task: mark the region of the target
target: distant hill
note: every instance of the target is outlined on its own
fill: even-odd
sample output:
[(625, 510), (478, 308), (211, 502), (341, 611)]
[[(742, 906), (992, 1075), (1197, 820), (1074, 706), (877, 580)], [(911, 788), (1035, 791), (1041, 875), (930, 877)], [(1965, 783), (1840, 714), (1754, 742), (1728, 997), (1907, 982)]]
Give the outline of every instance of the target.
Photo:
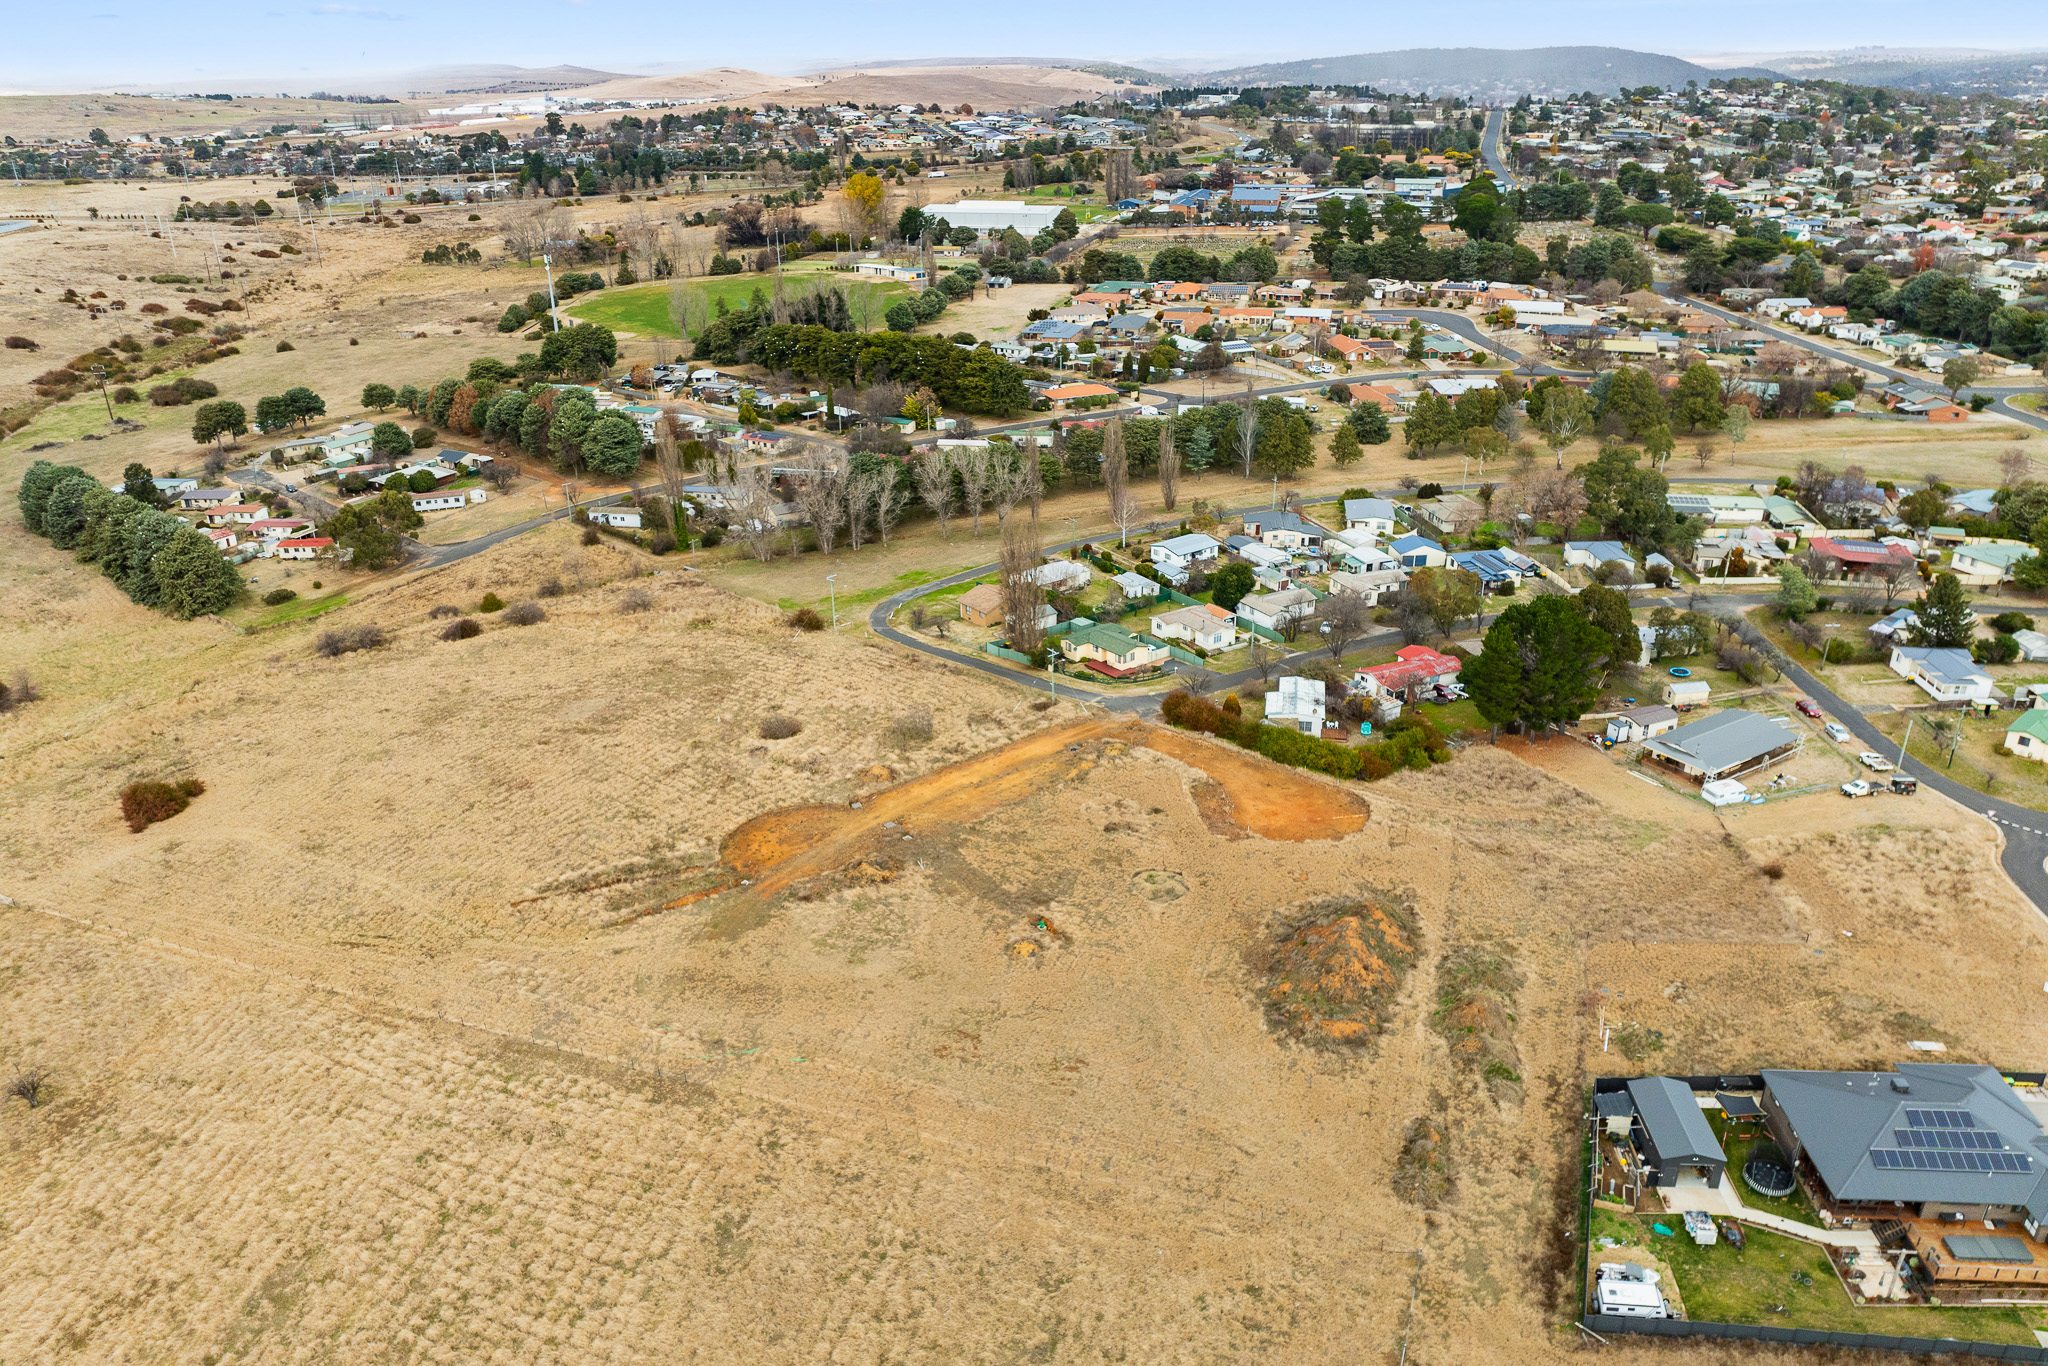
[(1960, 57), (1947, 57), (1848, 52), (1786, 65), (1796, 77), (1953, 94), (1981, 92), (2011, 96), (2048, 91), (2048, 53), (1972, 54)]
[(483, 93), (496, 94), (524, 94), (589, 86), (621, 78), (621, 74), (565, 64), (546, 68), (526, 68), (502, 64), (448, 65), (394, 74), (374, 82), (381, 87), (402, 86), (406, 93), (427, 94)]
[(1715, 77), (1753, 76), (1770, 77), (1776, 74), (1759, 68), (1710, 69), (1674, 57), (1610, 47), (1551, 47), (1530, 49), (1430, 48), (1321, 58), (1232, 69), (1200, 77), (1203, 82), (1229, 85), (1316, 84), (1368, 85), (1394, 93), (1417, 92), (1483, 97), (1568, 94), (1588, 90), (1604, 93), (1646, 85), (1681, 87), (1690, 79), (1704, 85)]

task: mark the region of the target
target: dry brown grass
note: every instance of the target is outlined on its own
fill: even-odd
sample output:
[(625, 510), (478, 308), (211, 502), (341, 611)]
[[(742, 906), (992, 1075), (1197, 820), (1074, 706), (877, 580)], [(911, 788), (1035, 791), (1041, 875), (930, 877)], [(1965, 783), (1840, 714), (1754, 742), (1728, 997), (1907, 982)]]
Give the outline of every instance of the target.
[[(1943, 1038), (1955, 1059), (2028, 1060), (2048, 1042), (2031, 1000), (2048, 971), (2040, 919), (2000, 881), (1988, 828), (1930, 795), (1883, 810), (1816, 797), (1723, 818), (1643, 786), (1579, 745), (1469, 750), (1448, 766), (1373, 785), (1371, 813), (1329, 784), (1193, 738), (1034, 712), (1002, 684), (841, 632), (791, 633), (776, 612), (556, 526), (450, 568), (367, 588), (318, 629), (382, 623), (386, 648), (319, 660), (308, 625), (249, 635), (148, 615), (0, 512), (0, 671), (35, 658), (47, 700), (0, 720), (1, 1040), (62, 1079), (45, 1105), (0, 1110), (0, 1358), (26, 1360), (668, 1361), (1100, 1360), (1389, 1359), (1552, 1362), (1572, 1351), (1555, 1330), (1582, 1084), (1590, 1068), (1638, 1066), (1597, 1050), (1597, 1014), (1658, 1043), (1641, 1067), (1833, 1066), (1898, 1056), (1903, 1038)], [(1415, 962), (1375, 1003), (1385, 1032), (1353, 1054), (1303, 1048), (1269, 1025), (1248, 951), (1329, 896), (1403, 906)], [(443, 647), (435, 604), (530, 596), (550, 577), (565, 583), (544, 624)], [(130, 777), (204, 771), (207, 797), (169, 824), (130, 836), (105, 797)], [(932, 741), (894, 748), (887, 718), (930, 706)], [(803, 718), (801, 735), (763, 743), (753, 727), (776, 711)], [(621, 616), (615, 588), (629, 579), (651, 609)]]

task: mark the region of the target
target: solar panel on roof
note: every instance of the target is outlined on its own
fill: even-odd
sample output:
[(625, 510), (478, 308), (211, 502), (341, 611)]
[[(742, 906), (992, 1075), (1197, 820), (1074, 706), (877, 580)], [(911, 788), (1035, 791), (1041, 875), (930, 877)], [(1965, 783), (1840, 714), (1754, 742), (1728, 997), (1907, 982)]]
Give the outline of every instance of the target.
[(2005, 1147), (2001, 1136), (1994, 1131), (1973, 1129), (1915, 1129), (1893, 1129), (1895, 1142), (1899, 1148), (1964, 1149), (1991, 1150)]
[(1974, 1129), (1978, 1127), (1973, 1114), (1967, 1111), (1909, 1109), (1905, 1112), (1908, 1123), (1917, 1128)]

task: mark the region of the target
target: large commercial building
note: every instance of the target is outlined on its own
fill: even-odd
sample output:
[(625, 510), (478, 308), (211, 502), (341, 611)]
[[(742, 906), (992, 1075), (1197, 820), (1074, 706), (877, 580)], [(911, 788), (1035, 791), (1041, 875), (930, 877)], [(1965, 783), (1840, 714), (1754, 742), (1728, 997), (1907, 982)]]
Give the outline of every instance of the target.
[(926, 210), (927, 217), (943, 218), (953, 228), (967, 227), (979, 232), (998, 231), (1013, 227), (1027, 239), (1051, 227), (1062, 206), (1046, 204), (1030, 204), (1020, 200), (965, 200), (954, 203), (929, 206)]

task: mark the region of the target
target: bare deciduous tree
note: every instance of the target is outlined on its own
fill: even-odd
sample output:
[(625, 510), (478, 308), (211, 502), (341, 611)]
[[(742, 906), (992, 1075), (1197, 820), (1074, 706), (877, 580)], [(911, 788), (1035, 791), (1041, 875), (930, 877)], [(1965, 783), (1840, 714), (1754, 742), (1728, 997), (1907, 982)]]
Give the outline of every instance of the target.
[(1170, 513), (1176, 509), (1180, 468), (1180, 457), (1173, 439), (1173, 420), (1169, 417), (1161, 424), (1158, 457), (1158, 476), (1161, 498), (1165, 510)]
[(999, 525), (1005, 524), (1016, 505), (1030, 496), (1028, 461), (1017, 457), (1007, 444), (992, 444), (992, 467), (990, 479), (990, 489)]
[(893, 529), (899, 519), (908, 495), (897, 474), (898, 466), (892, 461), (888, 461), (882, 472), (871, 477), (875, 480), (874, 497), (875, 523), (882, 545), (886, 549)]
[(671, 414), (664, 414), (655, 424), (654, 442), (657, 469), (664, 496), (672, 507), (681, 506), (687, 481), (681, 454), (681, 423)]
[(765, 563), (774, 558), (782, 532), (777, 516), (778, 503), (763, 471), (756, 466), (739, 471), (733, 482), (731, 532), (758, 561)]
[(1247, 378), (1238, 423), (1238, 453), (1243, 476), (1248, 481), (1251, 477), (1257, 427), (1256, 395), (1251, 380)]
[(1248, 652), (1248, 666), (1262, 683), (1270, 680), (1279, 665), (1276, 654), (1267, 644), (1262, 637), (1255, 636)]
[(953, 499), (953, 468), (946, 452), (935, 446), (919, 449), (912, 468), (919, 495), (937, 519), (942, 538), (947, 538), (949, 517)]
[(1998, 458), (2001, 487), (2012, 488), (2024, 481), (2030, 473), (2032, 462), (2026, 451), (2017, 445), (2005, 449)]
[(791, 475), (793, 499), (811, 526), (821, 553), (830, 555), (836, 541), (838, 529), (847, 512), (845, 472), (836, 455), (816, 450), (803, 450), (784, 467), (796, 471)]
[(1365, 629), (1371, 622), (1371, 608), (1363, 594), (1340, 590), (1324, 600), (1320, 606), (1321, 623), (1326, 627), (1324, 644), (1333, 662), (1341, 661), (1344, 651)]
[(1034, 575), (1043, 557), (1038, 522), (1030, 518), (1012, 518), (1003, 528), (1000, 560), (1004, 617), (1012, 650), (1033, 656), (1044, 646), (1044, 633), (1039, 610), (1044, 601), (1044, 591)]
[(1138, 521), (1135, 510), (1137, 502), (1129, 487), (1129, 470), (1122, 421), (1114, 418), (1105, 429), (1102, 447), (1102, 475), (1107, 498), (1110, 521), (1120, 529), (1120, 546), (1128, 540), (1128, 529)]
[(884, 481), (883, 476), (876, 474), (850, 475), (844, 482), (844, 502), (846, 517), (848, 548), (853, 551), (858, 551), (866, 536), (870, 511), (880, 484)]
[(972, 536), (979, 538), (983, 510), (987, 505), (994, 459), (987, 444), (959, 447), (952, 458), (959, 474), (964, 506), (972, 520)]

